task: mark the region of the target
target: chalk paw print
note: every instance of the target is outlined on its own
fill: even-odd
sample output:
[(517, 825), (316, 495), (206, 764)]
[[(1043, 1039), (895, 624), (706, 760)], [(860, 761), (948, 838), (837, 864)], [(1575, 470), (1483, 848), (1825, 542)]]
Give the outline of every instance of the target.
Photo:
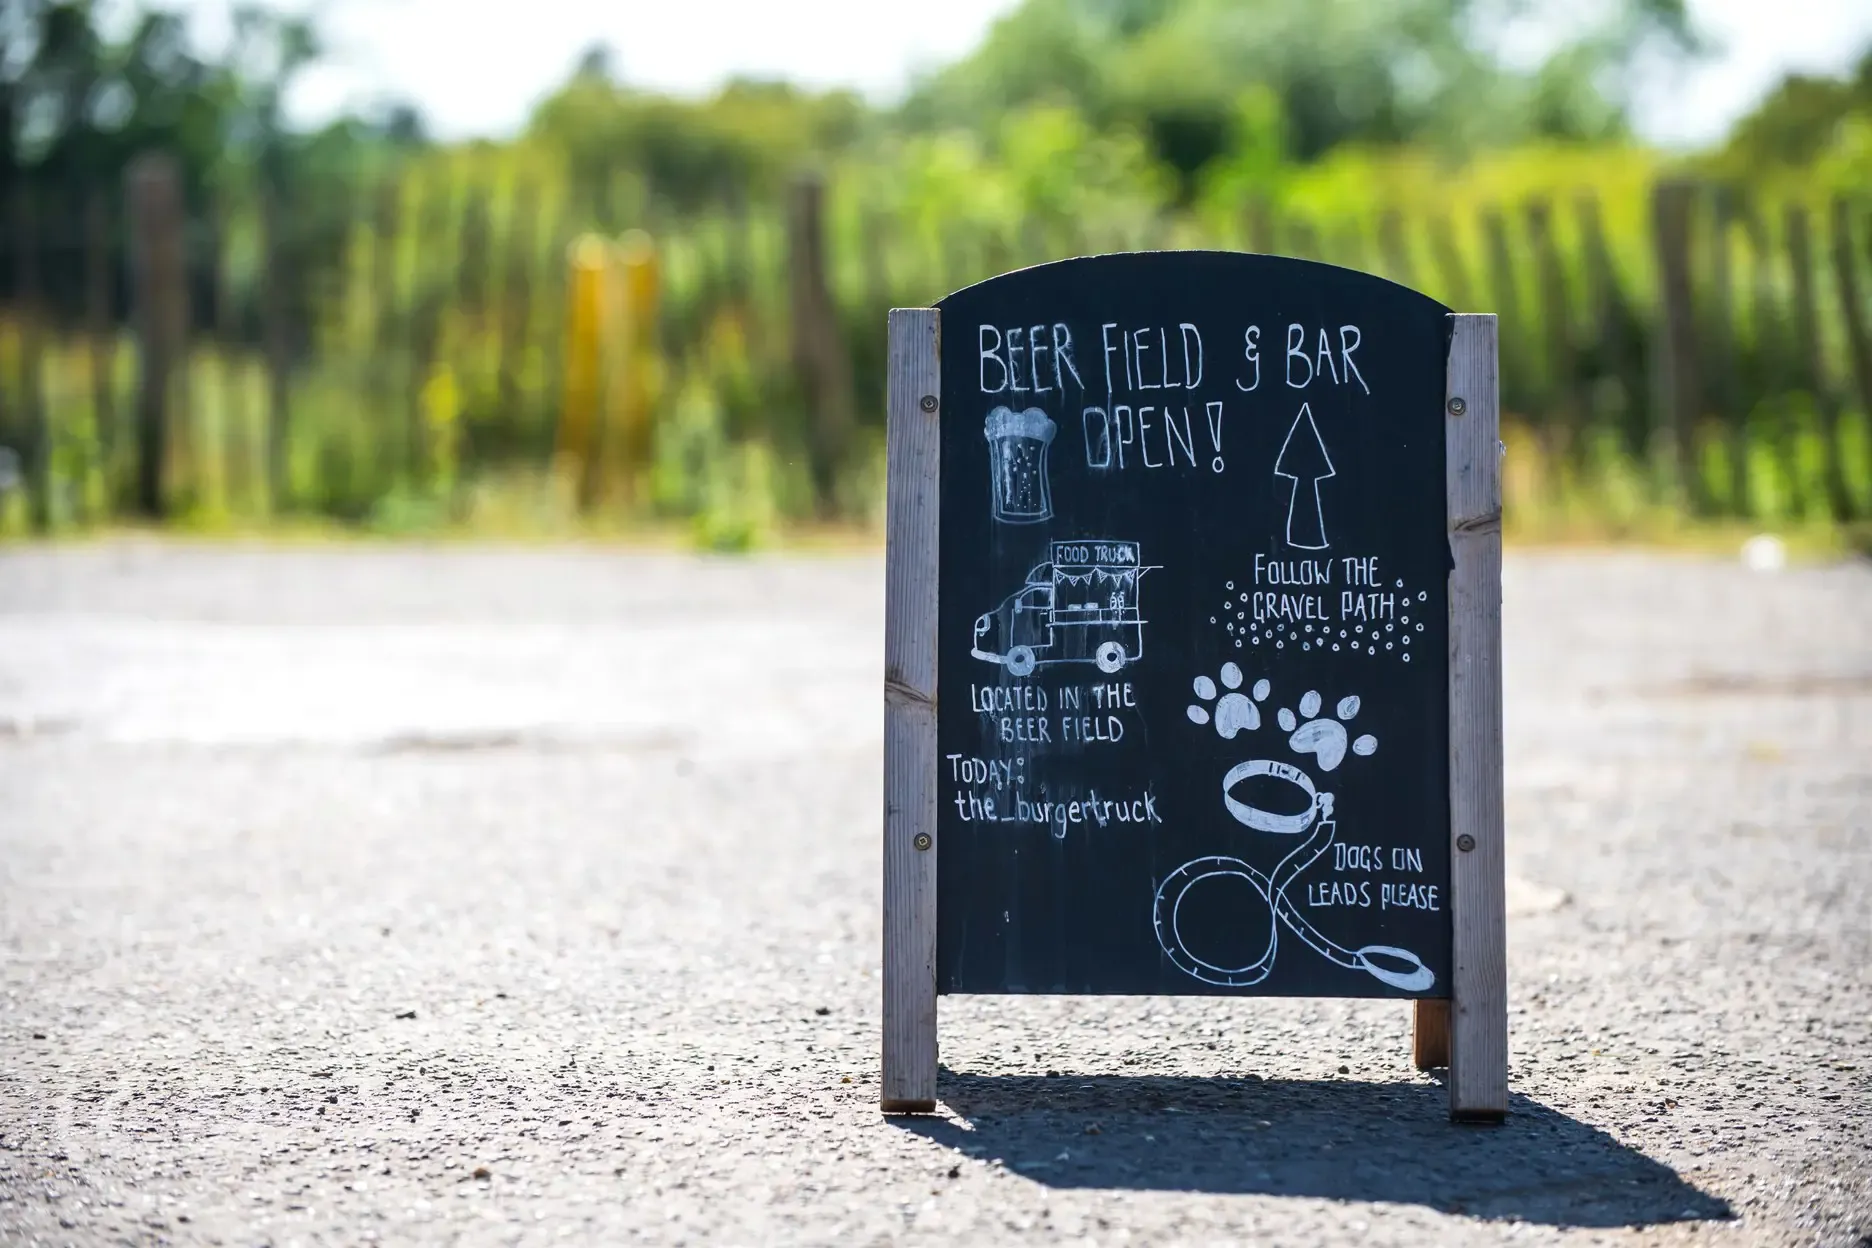
[(1256, 702), (1265, 700), (1269, 694), (1269, 682), (1264, 679), (1257, 682), (1253, 690), (1253, 699), (1239, 691), (1243, 681), (1242, 671), (1236, 663), (1226, 662), (1219, 671), (1220, 684), (1229, 692), (1219, 692), (1216, 681), (1205, 675), (1198, 675), (1193, 682), (1193, 691), (1201, 701), (1214, 703), (1213, 713), (1202, 705), (1192, 703), (1187, 708), (1187, 716), (1198, 725), (1213, 722), (1216, 732), (1224, 739), (1233, 739), (1240, 731), (1252, 731), (1260, 728), (1261, 718)]
[[(1289, 733), (1289, 747), (1297, 753), (1315, 755), (1322, 771), (1331, 772), (1344, 760), (1348, 747), (1349, 734), (1347, 724), (1356, 717), (1361, 705), (1358, 695), (1349, 695), (1339, 700), (1334, 709), (1335, 719), (1321, 715), (1323, 701), (1319, 692), (1310, 690), (1300, 698), (1298, 716), (1292, 708), (1280, 707), (1275, 718), (1282, 731)], [(1376, 736), (1364, 734), (1349, 741), (1351, 752), (1361, 756), (1374, 754), (1378, 744)]]

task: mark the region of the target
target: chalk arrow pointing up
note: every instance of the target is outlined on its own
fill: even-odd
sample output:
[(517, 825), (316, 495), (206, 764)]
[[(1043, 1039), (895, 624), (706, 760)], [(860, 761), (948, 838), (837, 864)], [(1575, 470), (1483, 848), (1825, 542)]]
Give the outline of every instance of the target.
[(1277, 478), (1285, 478), (1292, 482), (1286, 529), (1286, 542), (1298, 549), (1319, 550), (1329, 547), (1319, 483), (1337, 475), (1308, 404), (1303, 403), (1278, 455), (1274, 471)]

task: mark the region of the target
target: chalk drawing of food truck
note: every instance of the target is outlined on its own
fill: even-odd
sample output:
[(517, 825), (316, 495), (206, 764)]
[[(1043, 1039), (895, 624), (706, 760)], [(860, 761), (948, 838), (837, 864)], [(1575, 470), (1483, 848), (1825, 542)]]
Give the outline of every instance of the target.
[(1026, 676), (1040, 666), (1057, 663), (1092, 663), (1105, 673), (1114, 673), (1142, 656), (1144, 620), (1139, 613), (1138, 582), (1152, 568), (1140, 565), (1138, 542), (1090, 540), (1051, 542), (1050, 559), (1031, 570), (1023, 587), (993, 610), (977, 617), (971, 654), (974, 658), (1003, 665), (1014, 676)]

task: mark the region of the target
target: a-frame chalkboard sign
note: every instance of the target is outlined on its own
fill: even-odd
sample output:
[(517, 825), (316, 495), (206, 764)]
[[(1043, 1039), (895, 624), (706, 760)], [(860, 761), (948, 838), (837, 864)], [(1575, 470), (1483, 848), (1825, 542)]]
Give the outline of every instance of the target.
[(1454, 1118), (1498, 1119), (1507, 1108), (1500, 620), (1500, 516), (1495, 317), (1457, 314), (1405, 287), (1339, 267), (1260, 255), (1187, 251), (1084, 257), (1005, 274), (889, 319), (882, 1108), (907, 1113), (935, 1107), (939, 993), (1177, 993), (1405, 998), (1415, 1001), (1417, 1064), (1447, 1065)]

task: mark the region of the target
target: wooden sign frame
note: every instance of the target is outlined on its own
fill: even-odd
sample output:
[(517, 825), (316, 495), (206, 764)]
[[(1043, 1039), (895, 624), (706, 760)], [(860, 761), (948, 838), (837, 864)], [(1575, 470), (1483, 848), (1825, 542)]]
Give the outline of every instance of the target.
[[(1453, 566), (1449, 576), (1448, 688), (1451, 868), (1450, 897), (1454, 958), (1450, 997), (1415, 1002), (1413, 1053), (1419, 1068), (1447, 1067), (1452, 1120), (1499, 1121), (1508, 1110), (1501, 612), (1501, 512), (1497, 322), (1494, 314), (1452, 314), (1445, 403), (1447, 532)], [(937, 309), (916, 307), (888, 313), (887, 528), (884, 759), (882, 1033), (881, 1109), (886, 1114), (932, 1112), (937, 1092), (937, 625), (940, 492), (941, 328)]]

